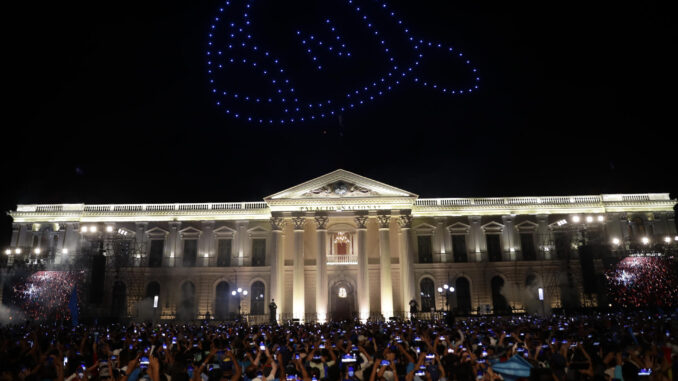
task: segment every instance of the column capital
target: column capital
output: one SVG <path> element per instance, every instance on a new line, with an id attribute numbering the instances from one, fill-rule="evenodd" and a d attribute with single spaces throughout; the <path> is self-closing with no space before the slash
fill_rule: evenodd
<path id="1" fill-rule="evenodd" d="M 292 221 L 294 225 L 294 230 L 304 230 L 304 226 L 306 219 L 304 216 L 295 216 L 297 217 L 292 217 Z"/>
<path id="2" fill-rule="evenodd" d="M 368 216 L 366 215 L 359 215 L 354 218 L 354 219 L 357 225 L 357 229 L 367 229 L 366 224 L 368 220 Z"/>
<path id="3" fill-rule="evenodd" d="M 173 229 L 179 229 L 181 225 L 181 222 L 179 221 L 170 221 L 169 223 L 169 227 Z"/>
<path id="4" fill-rule="evenodd" d="M 480 223 L 481 221 L 481 216 L 475 215 L 468 216 L 469 223 Z"/>
<path id="5" fill-rule="evenodd" d="M 513 215 L 502 215 L 501 217 L 503 222 L 509 222 L 509 223 L 514 221 L 515 220 L 515 216 Z"/>
<path id="6" fill-rule="evenodd" d="M 318 230 L 326 230 L 327 224 L 329 219 L 327 215 L 321 214 L 316 214 L 314 218 L 316 223 L 316 226 Z"/>
<path id="7" fill-rule="evenodd" d="M 270 218 L 270 221 L 271 227 L 273 231 L 280 231 L 284 228 L 285 221 L 283 217 L 279 217 L 275 216 Z"/>
<path id="8" fill-rule="evenodd" d="M 381 213 L 377 215 L 377 217 L 379 224 L 379 228 L 382 229 L 388 229 L 389 227 L 390 220 L 391 216 L 383 212 L 379 212 Z"/>
<path id="9" fill-rule="evenodd" d="M 211 220 L 204 220 L 206 221 L 202 221 L 202 226 L 206 227 L 207 228 L 213 227 L 215 225 L 215 221 Z"/>
<path id="10" fill-rule="evenodd" d="M 410 215 L 403 215 L 399 217 L 398 221 L 399 225 L 400 223 L 401 229 L 410 229 L 412 226 L 413 217 Z"/>
<path id="11" fill-rule="evenodd" d="M 548 214 L 537 214 L 536 217 L 538 222 L 548 222 Z"/>

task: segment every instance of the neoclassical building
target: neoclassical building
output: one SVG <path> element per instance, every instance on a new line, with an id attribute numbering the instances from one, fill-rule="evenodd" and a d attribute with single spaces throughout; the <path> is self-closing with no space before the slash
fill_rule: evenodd
<path id="1" fill-rule="evenodd" d="M 596 306 L 601 300 L 600 275 L 606 260 L 618 258 L 636 250 L 657 250 L 678 244 L 673 210 L 677 202 L 666 194 L 615 194 L 576 196 L 423 199 L 413 193 L 343 170 L 337 170 L 253 202 L 196 203 L 192 204 L 20 205 L 8 214 L 14 219 L 11 246 L 5 249 L 9 266 L 17 261 L 38 262 L 58 271 L 82 263 L 91 272 L 94 255 L 105 254 L 105 270 L 88 281 L 103 284 L 103 294 L 88 301 L 90 310 L 117 317 L 198 318 L 209 312 L 215 319 L 229 319 L 240 311 L 252 321 L 269 314 L 269 301 L 276 300 L 279 320 L 295 318 L 308 321 L 357 317 L 361 319 L 405 316 L 413 299 L 422 311 L 451 310 L 463 314 L 527 311 L 573 306 Z M 543 293 L 543 305 L 538 296 Z"/>

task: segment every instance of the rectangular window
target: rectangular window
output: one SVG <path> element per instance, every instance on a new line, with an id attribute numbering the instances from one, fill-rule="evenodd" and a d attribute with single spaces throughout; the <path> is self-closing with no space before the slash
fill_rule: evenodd
<path id="1" fill-rule="evenodd" d="M 564 259 L 569 257 L 571 248 L 571 239 L 570 235 L 564 232 L 555 232 L 554 235 L 556 254 L 559 259 Z"/>
<path id="2" fill-rule="evenodd" d="M 417 236 L 418 249 L 419 263 L 432 263 L 432 236 Z"/>
<path id="3" fill-rule="evenodd" d="M 500 242 L 500 234 L 487 234 L 486 237 L 488 257 L 489 257 L 489 261 L 502 261 L 502 256 Z"/>
<path id="4" fill-rule="evenodd" d="M 218 239 L 218 247 L 217 266 L 221 267 L 225 267 L 230 266 L 231 258 L 232 239 Z"/>
<path id="5" fill-rule="evenodd" d="M 161 267 L 162 263 L 164 247 L 164 240 L 160 239 L 155 240 L 151 240 L 149 259 L 148 266 L 151 267 Z"/>
<path id="6" fill-rule="evenodd" d="M 529 233 L 521 233 L 520 236 L 522 251 L 523 256 L 523 260 L 536 260 L 536 253 L 533 234 Z"/>
<path id="7" fill-rule="evenodd" d="M 466 235 L 452 235 L 453 252 L 454 258 L 454 262 L 468 262 L 466 243 Z"/>
<path id="8" fill-rule="evenodd" d="M 184 241 L 183 264 L 184 267 L 193 267 L 196 265 L 197 255 L 197 249 L 198 239 L 188 239 Z"/>
<path id="9" fill-rule="evenodd" d="M 265 266 L 266 248 L 266 239 L 252 239 L 252 266 Z"/>

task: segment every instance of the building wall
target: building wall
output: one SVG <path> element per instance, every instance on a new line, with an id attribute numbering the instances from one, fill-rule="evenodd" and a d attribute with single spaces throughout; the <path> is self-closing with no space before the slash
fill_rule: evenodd
<path id="1" fill-rule="evenodd" d="M 533 273 L 539 286 L 544 288 L 546 308 L 561 307 L 568 272 L 572 278 L 577 298 L 584 304 L 596 303 L 583 298 L 581 266 L 574 251 L 568 259 L 559 258 L 554 251 L 554 232 L 558 231 L 557 221 L 571 217 L 565 214 L 544 216 L 541 220 L 537 215 L 453 216 L 414 218 L 410 232 L 402 231 L 395 216 L 390 219 L 389 236 L 394 312 L 403 312 L 409 309 L 403 297 L 400 257 L 404 233 L 412 240 L 414 264 L 415 295 L 421 306 L 420 280 L 430 276 L 436 288 L 446 283 L 451 284 L 462 275 L 470 281 L 472 309 L 483 311 L 485 305 L 492 305 L 491 278 L 499 275 L 505 282 L 502 292 L 511 307 L 518 311 L 535 311 L 535 301 L 525 283 L 526 277 Z M 252 282 L 261 281 L 265 286 L 265 313 L 270 302 L 271 260 L 278 254 L 271 251 L 271 227 L 266 220 L 239 220 L 232 221 L 132 222 L 114 223 L 115 229 L 124 229 L 139 249 L 117 275 L 111 267 L 106 275 L 106 293 L 102 310 L 110 310 L 114 281 L 119 280 L 126 284 L 129 316 L 140 316 L 140 301 L 144 298 L 149 281 L 157 281 L 160 285 L 160 304 L 156 317 L 174 317 L 180 304 L 181 286 L 186 282 L 194 283 L 196 312 L 198 316 L 214 312 L 217 282 L 222 281 L 251 290 Z M 54 266 L 72 263 L 93 236 L 79 232 L 84 223 L 46 221 L 38 223 L 17 223 L 13 225 L 12 245 L 28 252 L 41 245 L 43 258 L 53 258 Z M 674 212 L 605 213 L 604 221 L 591 223 L 587 229 L 591 235 L 598 229 L 606 246 L 615 237 L 627 247 L 634 244 L 643 236 L 650 236 L 653 242 L 661 242 L 664 236 L 676 236 Z M 304 231 L 304 284 L 306 314 L 313 314 L 316 310 L 316 270 L 317 232 L 314 218 L 307 218 Z M 376 218 L 372 215 L 367 224 L 367 243 L 370 310 L 373 315 L 381 312 L 379 234 Z M 291 224 L 285 224 L 280 252 L 284 257 L 282 301 L 278 299 L 279 313 L 287 314 L 292 311 L 292 289 L 294 248 L 294 232 Z M 328 267 L 328 291 L 339 278 L 350 282 L 356 289 L 357 265 Z M 224 236 L 233 237 L 231 267 L 216 267 L 217 239 Z M 451 236 L 460 232 L 466 237 L 468 262 L 455 264 Z M 431 236 L 433 263 L 417 263 L 418 254 L 417 238 L 420 234 Z M 267 263 L 262 267 L 252 267 L 252 239 L 266 239 Z M 162 268 L 149 268 L 150 241 L 160 239 L 165 242 Z M 196 267 L 183 267 L 184 239 L 199 239 Z M 502 262 L 488 261 L 486 234 L 498 233 L 501 241 Z M 520 239 L 521 231 L 533 233 L 537 260 L 525 261 Z M 331 217 L 331 223 L 355 224 L 352 217 Z M 241 302 L 242 313 L 250 313 L 251 305 L 249 296 Z M 444 309 L 444 299 L 436 293 L 435 304 L 437 309 Z M 565 230 L 576 239 L 582 235 L 582 228 Z M 600 271 L 602 264 L 597 260 L 596 269 Z"/>

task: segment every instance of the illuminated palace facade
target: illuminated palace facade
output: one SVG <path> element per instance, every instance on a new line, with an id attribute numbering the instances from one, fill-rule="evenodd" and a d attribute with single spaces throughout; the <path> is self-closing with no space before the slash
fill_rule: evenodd
<path id="1" fill-rule="evenodd" d="M 21 260 L 44 262 L 47 268 L 64 269 L 75 265 L 82 258 L 106 251 L 102 298 L 91 307 L 106 316 L 141 318 L 150 308 L 155 318 L 203 318 L 208 312 L 213 318 L 226 320 L 239 312 L 249 319 L 267 319 L 271 299 L 275 299 L 278 320 L 298 319 L 308 321 L 348 318 L 384 318 L 408 316 L 410 300 L 416 300 L 420 311 L 453 310 L 460 314 L 530 312 L 567 306 L 595 306 L 600 302 L 595 290 L 586 290 L 583 273 L 587 271 L 580 261 L 582 253 L 593 256 L 591 272 L 599 277 L 606 257 L 620 257 L 634 250 L 660 250 L 663 245 L 676 245 L 675 202 L 666 194 L 617 194 L 574 196 L 424 199 L 415 194 L 341 169 L 264 198 L 258 202 L 171 204 L 121 204 L 91 205 L 77 204 L 21 205 L 9 213 L 14 220 L 11 246 L 5 249 L 9 262 Z M 544 292 L 543 306 L 537 293 Z M 582 252 L 581 246 L 595 248 Z"/>

